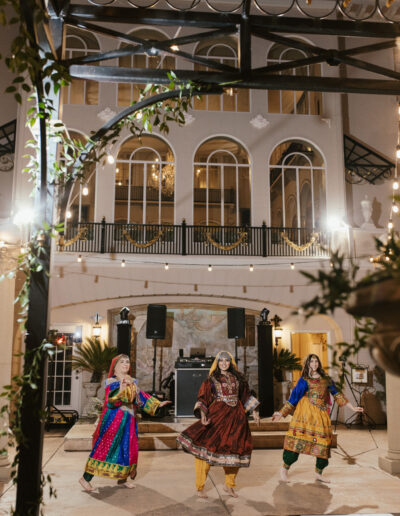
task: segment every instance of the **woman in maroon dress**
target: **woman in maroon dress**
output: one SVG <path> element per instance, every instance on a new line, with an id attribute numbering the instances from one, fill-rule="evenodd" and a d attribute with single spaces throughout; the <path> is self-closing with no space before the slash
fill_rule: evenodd
<path id="1" fill-rule="evenodd" d="M 231 354 L 225 351 L 220 351 L 211 367 L 208 379 L 204 381 L 199 390 L 198 399 L 193 412 L 200 420 L 183 431 L 177 439 L 184 449 L 195 456 L 196 484 L 197 492 L 200 497 L 207 497 L 203 492 L 204 485 L 211 465 L 224 467 L 225 473 L 225 489 L 231 496 L 238 497 L 234 490 L 236 476 L 240 467 L 249 467 L 252 449 L 252 440 L 246 414 L 252 412 L 255 420 L 259 424 L 259 413 L 254 410 L 259 404 L 258 400 L 250 393 L 249 387 L 243 375 L 239 373 L 237 366 Z"/>

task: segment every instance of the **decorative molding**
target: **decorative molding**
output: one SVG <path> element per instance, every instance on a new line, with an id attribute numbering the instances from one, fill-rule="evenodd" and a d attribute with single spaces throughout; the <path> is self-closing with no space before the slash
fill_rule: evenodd
<path id="1" fill-rule="evenodd" d="M 259 129 L 263 129 L 267 127 L 270 123 L 263 115 L 259 114 L 257 116 L 250 120 L 250 123 L 254 128 Z"/>
<path id="2" fill-rule="evenodd" d="M 185 117 L 185 125 L 190 125 L 197 119 L 191 114 L 186 114 Z"/>
<path id="3" fill-rule="evenodd" d="M 331 124 L 332 122 L 331 118 L 329 118 L 321 117 L 320 120 L 328 125 L 329 128 L 331 128 Z"/>
<path id="4" fill-rule="evenodd" d="M 8 154 L 7 154 L 0 157 L 0 171 L 3 172 L 9 172 L 13 170 L 14 165 L 14 161 L 12 155 Z"/>
<path id="5" fill-rule="evenodd" d="M 116 112 L 112 110 L 108 107 L 107 107 L 96 115 L 102 121 L 105 123 L 112 119 L 116 114 Z"/>

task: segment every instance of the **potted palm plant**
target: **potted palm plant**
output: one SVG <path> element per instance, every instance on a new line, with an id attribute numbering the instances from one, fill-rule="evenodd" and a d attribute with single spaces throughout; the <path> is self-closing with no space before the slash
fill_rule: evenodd
<path id="1" fill-rule="evenodd" d="M 93 400 L 97 395 L 103 375 L 108 371 L 112 360 L 117 354 L 117 348 L 113 347 L 109 347 L 105 341 L 101 342 L 97 337 L 87 337 L 84 343 L 77 345 L 75 353 L 72 358 L 72 365 L 73 369 L 81 369 L 91 373 L 90 381 L 83 384 L 86 391 L 87 401 L 82 412 L 85 417 L 91 411 Z"/>
<path id="2" fill-rule="evenodd" d="M 290 381 L 284 379 L 284 372 L 287 371 L 302 370 L 301 359 L 294 354 L 288 349 L 283 348 L 279 350 L 275 347 L 273 351 L 273 366 L 274 388 L 274 406 L 277 410 L 286 402 L 289 397 L 290 391 Z"/>

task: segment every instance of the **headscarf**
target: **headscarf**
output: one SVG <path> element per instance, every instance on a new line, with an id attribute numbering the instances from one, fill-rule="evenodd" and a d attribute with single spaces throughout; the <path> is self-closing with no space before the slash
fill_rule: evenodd
<path id="1" fill-rule="evenodd" d="M 129 359 L 128 355 L 124 354 L 119 354 L 112 360 L 109 371 L 108 376 L 108 378 L 115 376 L 115 367 L 117 363 L 122 357 L 126 357 Z M 129 374 L 131 373 L 131 367 L 129 367 L 128 375 Z"/>
<path id="2" fill-rule="evenodd" d="M 221 358 L 225 358 L 229 360 L 236 371 L 238 371 L 238 368 L 236 363 L 231 353 L 227 351 L 222 350 L 217 354 L 209 372 L 209 376 L 214 373 L 218 366 L 218 363 Z"/>

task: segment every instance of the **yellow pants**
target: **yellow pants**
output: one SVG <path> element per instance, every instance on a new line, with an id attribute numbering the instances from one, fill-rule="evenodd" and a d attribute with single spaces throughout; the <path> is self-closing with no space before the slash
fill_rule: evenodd
<path id="1" fill-rule="evenodd" d="M 211 465 L 205 461 L 195 457 L 196 487 L 198 491 L 202 491 L 204 487 L 207 477 Z M 225 483 L 228 488 L 232 488 L 236 487 L 235 481 L 239 468 L 237 467 L 224 467 L 225 477 Z"/>

